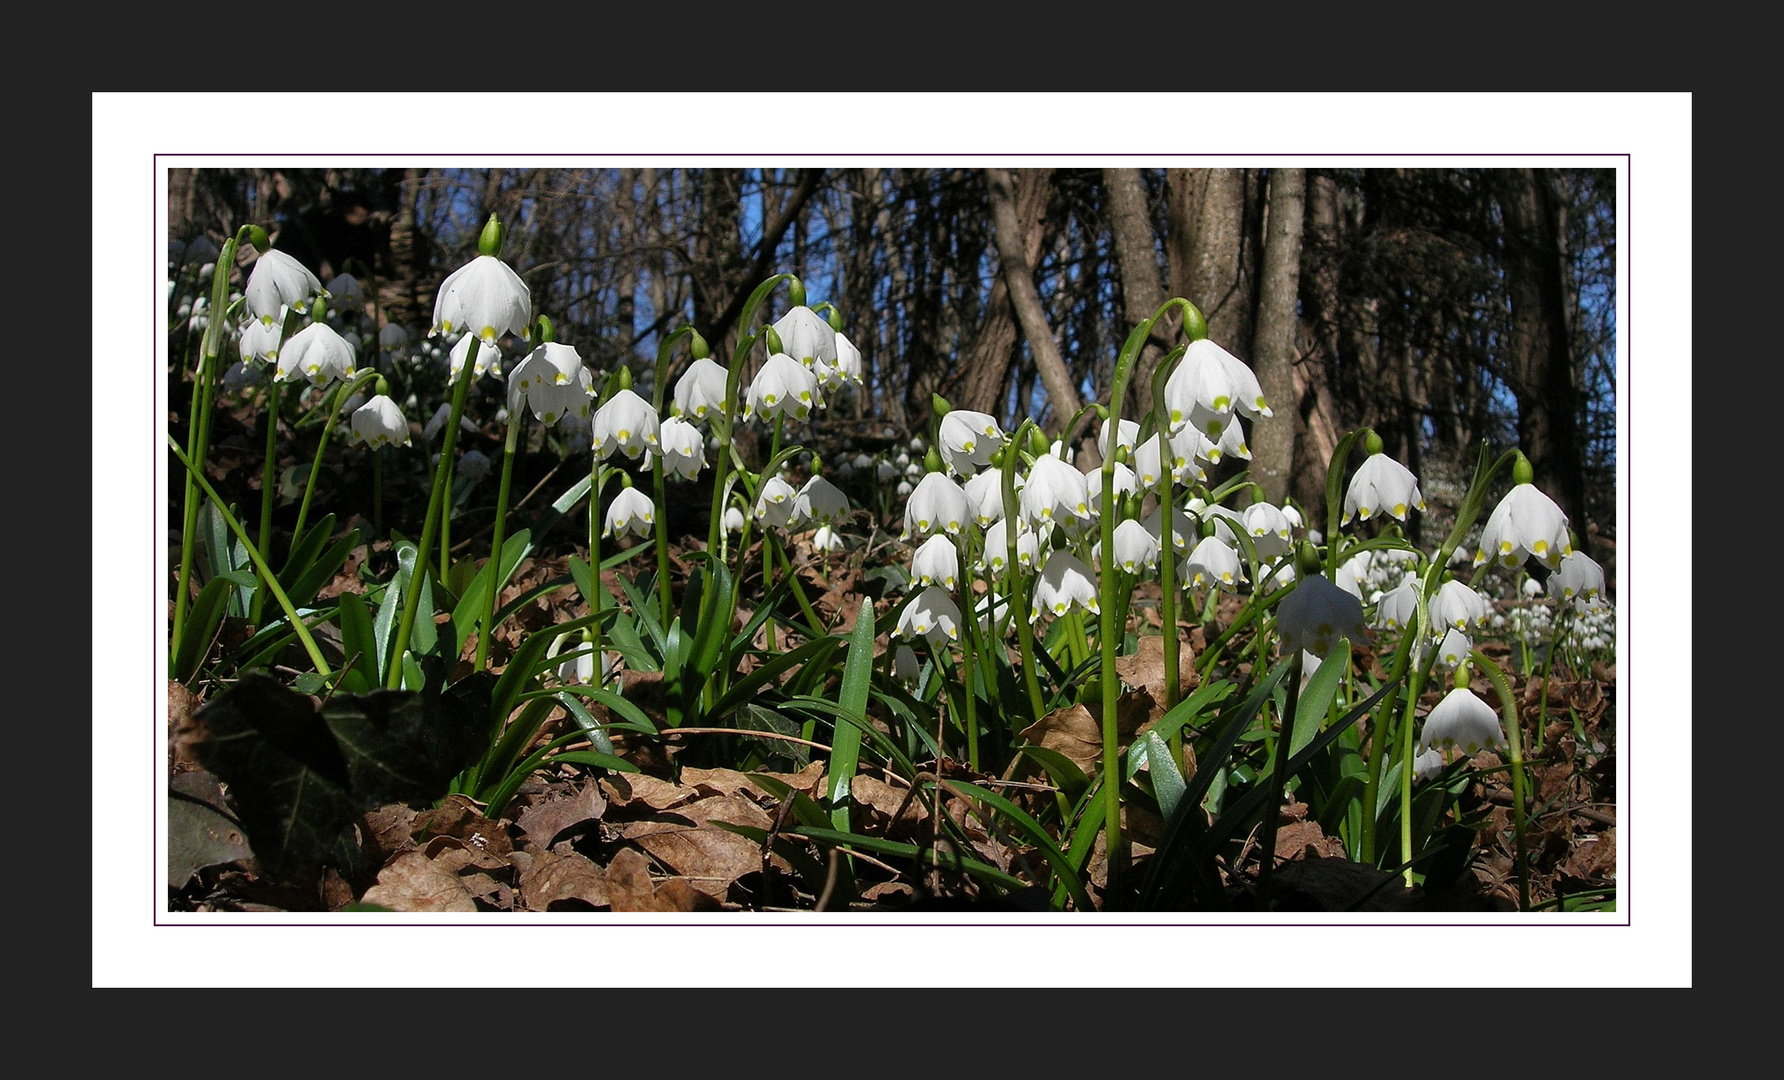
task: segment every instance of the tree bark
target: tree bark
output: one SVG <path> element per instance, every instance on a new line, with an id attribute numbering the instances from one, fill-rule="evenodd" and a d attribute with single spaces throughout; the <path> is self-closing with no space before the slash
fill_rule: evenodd
<path id="1" fill-rule="evenodd" d="M 1338 217 L 1336 180 L 1328 173 L 1318 172 L 1307 177 L 1303 253 L 1305 290 L 1313 320 L 1308 350 L 1294 368 L 1297 434 L 1289 493 L 1302 509 L 1319 507 L 1324 495 L 1324 477 L 1340 437 L 1337 405 L 1332 386 L 1332 372 L 1338 362 L 1339 289 L 1341 284 L 1336 253 Z"/>
<path id="2" fill-rule="evenodd" d="M 1279 506 L 1289 491 L 1298 423 L 1294 368 L 1298 361 L 1297 338 L 1300 261 L 1305 203 L 1305 170 L 1295 168 L 1271 169 L 1269 183 L 1268 212 L 1252 363 L 1266 402 L 1270 403 L 1274 416 L 1257 420 L 1248 435 L 1252 454 L 1250 476 L 1262 489 L 1266 500 Z"/>
<path id="3" fill-rule="evenodd" d="M 1582 540 L 1586 534 L 1583 458 L 1578 429 L 1579 399 L 1566 323 L 1566 288 L 1562 277 L 1556 201 L 1546 179 L 1531 168 L 1516 168 L 1505 172 L 1500 200 L 1505 223 L 1507 285 L 1511 319 L 1508 368 L 1519 411 L 1518 426 L 1521 448 L 1532 464 L 1536 485 L 1557 502 Z"/>
<path id="4" fill-rule="evenodd" d="M 985 170 L 1003 279 L 1048 397 L 1058 430 L 1056 436 L 1071 443 L 1079 432 L 1065 430 L 1084 403 L 1071 383 L 1069 371 L 1052 333 L 1033 279 L 1033 271 L 1022 242 L 1023 234 L 1017 214 L 1010 170 L 995 167 Z M 1094 435 L 1079 451 L 1079 464 L 1094 467 L 1102 463 L 1094 447 Z"/>
<path id="5" fill-rule="evenodd" d="M 1012 418 L 1006 415 L 1006 385 L 1020 339 L 1020 330 L 1007 283 L 1001 273 L 994 277 L 984 314 L 967 348 L 961 354 L 949 392 L 954 406 L 995 416 L 1006 425 Z M 1014 170 L 1014 215 L 1020 234 L 1026 265 L 1033 266 L 1043 244 L 1044 220 L 1051 190 L 1052 169 L 1044 168 Z"/>
<path id="6" fill-rule="evenodd" d="M 1112 236 L 1120 268 L 1125 321 L 1129 330 L 1153 315 L 1166 302 L 1144 181 L 1139 169 L 1107 168 L 1102 171 Z M 1155 327 L 1136 362 L 1130 388 L 1132 395 L 1124 410 L 1131 419 L 1150 413 L 1153 374 L 1176 337 L 1176 329 L 1182 323 L 1179 311 L 1175 309 Z"/>
<path id="7" fill-rule="evenodd" d="M 1210 338 L 1243 360 L 1250 348 L 1251 290 L 1244 268 L 1245 169 L 1168 169 L 1170 231 L 1166 239 L 1174 293 L 1196 305 L 1208 322 Z"/>

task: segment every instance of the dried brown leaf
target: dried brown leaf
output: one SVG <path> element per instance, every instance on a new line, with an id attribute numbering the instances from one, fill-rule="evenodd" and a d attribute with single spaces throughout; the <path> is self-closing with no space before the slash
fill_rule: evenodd
<path id="1" fill-rule="evenodd" d="M 526 910 L 537 911 L 580 910 L 586 908 L 603 908 L 609 906 L 608 875 L 599 866 L 580 854 L 559 855 L 548 852 L 540 852 L 533 855 L 529 864 L 520 877 L 520 901 Z"/>
<path id="2" fill-rule="evenodd" d="M 608 803 L 594 783 L 583 783 L 568 797 L 538 804 L 522 812 L 516 822 L 530 844 L 540 848 L 548 848 L 561 835 L 586 823 L 599 821 L 607 811 Z"/>
<path id="3" fill-rule="evenodd" d="M 473 898 L 456 873 L 440 866 L 420 852 L 407 852 L 400 855 L 381 871 L 376 882 L 361 898 L 362 902 L 401 912 L 474 912 L 479 910 Z"/>
<path id="4" fill-rule="evenodd" d="M 659 884 L 653 882 L 647 857 L 636 849 L 622 848 L 607 868 L 607 882 L 610 907 L 614 912 L 685 912 L 717 909 L 719 905 L 682 878 L 671 878 Z"/>

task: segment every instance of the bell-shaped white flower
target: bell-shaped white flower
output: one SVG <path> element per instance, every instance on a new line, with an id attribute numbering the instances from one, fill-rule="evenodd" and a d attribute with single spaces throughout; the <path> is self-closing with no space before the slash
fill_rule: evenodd
<path id="1" fill-rule="evenodd" d="M 1172 431 L 1177 432 L 1187 425 L 1204 434 L 1211 440 L 1217 440 L 1238 411 L 1251 418 L 1272 416 L 1255 375 L 1244 363 L 1210 340 L 1204 338 L 1190 343 L 1176 368 L 1167 380 L 1164 393 Z"/>
<path id="2" fill-rule="evenodd" d="M 388 353 L 404 349 L 408 347 L 411 341 L 411 337 L 407 329 L 398 323 L 392 322 L 385 324 L 380 330 L 378 336 L 379 345 L 381 352 Z"/>
<path id="3" fill-rule="evenodd" d="M 282 320 L 281 306 L 287 306 L 301 314 L 308 314 L 310 302 L 326 293 L 318 277 L 295 258 L 281 251 L 272 250 L 259 255 L 250 272 L 244 291 L 244 304 L 251 318 L 267 324 Z"/>
<path id="4" fill-rule="evenodd" d="M 251 320 L 242 329 L 239 340 L 239 354 L 242 362 L 272 362 L 277 360 L 282 341 L 284 317 L 282 313 L 277 319 L 271 321 Z"/>
<path id="5" fill-rule="evenodd" d="M 1467 688 L 1452 688 L 1427 715 L 1419 740 L 1419 748 L 1456 748 L 1470 754 L 1502 745 L 1505 739 L 1499 715 L 1491 706 Z"/>
<path id="6" fill-rule="evenodd" d="M 1348 524 L 1354 517 L 1365 521 L 1377 513 L 1386 513 L 1401 521 L 1405 521 L 1410 510 L 1415 508 L 1422 512 L 1427 508 L 1415 476 L 1403 465 L 1384 453 L 1376 453 L 1367 457 L 1351 479 L 1344 502 L 1341 523 Z"/>
<path id="7" fill-rule="evenodd" d="M 1601 565 L 1582 552 L 1575 551 L 1564 555 L 1550 581 L 1549 590 L 1563 601 L 1573 600 L 1577 606 L 1583 606 L 1599 598 L 1605 587 L 1605 576 Z"/>
<path id="8" fill-rule="evenodd" d="M 844 538 L 831 526 L 826 524 L 821 526 L 813 532 L 810 541 L 814 550 L 829 552 L 841 550 L 846 546 Z"/>
<path id="9" fill-rule="evenodd" d="M 1073 466 L 1057 456 L 1046 454 L 1035 459 L 1023 483 L 1020 494 L 1020 505 L 1023 516 L 1033 525 L 1073 519 L 1087 522 L 1091 518 L 1086 477 Z"/>
<path id="10" fill-rule="evenodd" d="M 745 517 L 741 509 L 736 506 L 729 506 L 725 511 L 722 517 L 723 528 L 730 533 L 741 533 L 746 523 Z"/>
<path id="11" fill-rule="evenodd" d="M 906 638 L 921 636 L 926 638 L 932 647 L 939 647 L 947 642 L 958 638 L 961 614 L 949 591 L 939 586 L 932 585 L 924 588 L 909 601 L 901 613 L 897 625 L 897 635 Z"/>
<path id="12" fill-rule="evenodd" d="M 1037 621 L 1043 609 L 1057 616 L 1065 614 L 1070 607 L 1075 604 L 1092 613 L 1101 613 L 1097 581 L 1094 571 L 1080 559 L 1064 550 L 1056 549 L 1049 554 L 1034 587 L 1030 615 L 1031 623 Z"/>
<path id="13" fill-rule="evenodd" d="M 283 382 L 300 371 L 313 386 L 323 386 L 333 380 L 350 378 L 356 372 L 356 353 L 351 343 L 326 323 L 312 323 L 291 336 L 279 352 L 274 382 Z"/>
<path id="14" fill-rule="evenodd" d="M 480 255 L 448 276 L 442 283 L 437 294 L 431 333 L 450 335 L 460 330 L 478 337 L 484 345 L 493 347 L 504 333 L 512 333 L 530 342 L 532 312 L 529 292 L 518 274 L 499 258 L 489 255 Z"/>
<path id="15" fill-rule="evenodd" d="M 1384 594 L 1378 603 L 1375 622 L 1377 626 L 1392 631 L 1399 631 L 1416 624 L 1418 605 L 1422 589 L 1420 580 L 1414 575 L 1408 575 L 1396 588 Z"/>
<path id="16" fill-rule="evenodd" d="M 993 455 L 1007 439 L 994 418 L 986 413 L 961 409 L 950 410 L 941 420 L 938 429 L 937 449 L 950 470 L 963 477 L 971 477 L 989 465 Z"/>
<path id="17" fill-rule="evenodd" d="M 746 420 L 758 417 L 768 420 L 783 416 L 804 420 L 818 401 L 818 387 L 814 374 L 797 360 L 784 353 L 777 353 L 770 356 L 749 386 L 745 401 L 744 416 Z"/>
<path id="18" fill-rule="evenodd" d="M 833 367 L 837 360 L 836 332 L 825 319 L 808 306 L 798 305 L 790 309 L 772 325 L 781 342 L 781 351 L 808 369 Z"/>
<path id="19" fill-rule="evenodd" d="M 1451 627 L 1444 633 L 1438 648 L 1438 659 L 1447 669 L 1453 671 L 1468 657 L 1473 647 L 1472 638 L 1462 631 Z"/>
<path id="20" fill-rule="evenodd" d="M 694 479 L 705 465 L 705 439 L 691 421 L 678 416 L 672 416 L 662 421 L 659 429 L 660 450 L 666 473 L 683 479 Z"/>
<path id="21" fill-rule="evenodd" d="M 835 335 L 835 340 L 837 355 L 835 364 L 826 371 L 820 380 L 822 386 L 827 390 L 846 382 L 851 382 L 858 386 L 864 384 L 864 363 L 859 349 L 839 330 Z"/>
<path id="22" fill-rule="evenodd" d="M 1180 573 L 1184 587 L 1223 587 L 1232 591 L 1244 577 L 1243 568 L 1237 552 L 1231 544 L 1213 535 L 1200 540 L 1189 555 Z"/>
<path id="23" fill-rule="evenodd" d="M 476 347 L 473 378 L 481 378 L 487 375 L 501 376 L 501 354 L 499 345 L 482 343 L 476 335 L 466 333 L 460 336 L 448 352 L 449 364 L 449 379 L 455 382 L 472 348 Z M 559 346 L 569 350 L 570 346 Z"/>
<path id="24" fill-rule="evenodd" d="M 1001 519 L 985 528 L 983 549 L 978 564 L 979 570 L 991 574 L 1003 574 L 1007 568 L 1009 547 L 1007 529 L 1010 523 L 1008 519 Z M 1023 569 L 1032 570 L 1038 557 L 1040 540 L 1039 536 L 1018 518 L 1016 522 L 1017 532 L 1017 562 Z"/>
<path id="25" fill-rule="evenodd" d="M 1199 539 L 1200 534 L 1196 523 L 1181 510 L 1173 507 L 1171 511 L 1171 527 L 1173 546 L 1176 554 L 1187 554 L 1190 549 L 1192 541 Z M 1145 519 L 1143 524 L 1150 534 L 1162 545 L 1164 537 L 1163 510 L 1161 506 Z"/>
<path id="26" fill-rule="evenodd" d="M 982 529 L 1002 519 L 1004 514 L 1003 492 L 1002 488 L 1003 472 L 1000 468 L 988 467 L 979 471 L 964 482 L 962 486 L 975 521 Z"/>
<path id="27" fill-rule="evenodd" d="M 1278 627 L 1285 653 L 1300 647 L 1324 660 L 1342 637 L 1361 643 L 1368 639 L 1368 630 L 1364 623 L 1362 603 L 1357 597 L 1336 585 L 1322 575 L 1315 574 L 1301 578 L 1277 607 Z"/>
<path id="28" fill-rule="evenodd" d="M 1422 781 L 1428 780 L 1440 773 L 1445 764 L 1442 752 L 1433 747 L 1417 754 L 1413 759 L 1415 780 Z"/>
<path id="29" fill-rule="evenodd" d="M 936 585 L 952 590 L 958 580 L 959 566 L 958 552 L 953 541 L 946 534 L 938 533 L 931 536 L 920 545 L 913 554 L 911 570 L 912 581 L 921 586 Z"/>
<path id="30" fill-rule="evenodd" d="M 1123 419 L 1117 420 L 1112 417 L 1103 421 L 1099 430 L 1097 445 L 1102 456 L 1106 458 L 1114 455 L 1109 446 L 1112 424 L 1115 430 L 1115 441 L 1116 449 L 1126 451 L 1130 458 L 1135 452 L 1140 426 L 1137 421 Z"/>
<path id="31" fill-rule="evenodd" d="M 1118 461 L 1112 464 L 1113 484 L 1118 506 L 1122 495 L 1138 494 L 1138 485 L 1135 473 L 1126 465 Z M 1086 485 L 1088 497 L 1088 504 L 1093 518 L 1099 517 L 1102 511 L 1101 503 L 1102 493 L 1102 477 L 1100 468 L 1086 474 Z"/>
<path id="32" fill-rule="evenodd" d="M 637 488 L 624 487 L 614 496 L 606 515 L 602 536 L 623 536 L 629 533 L 639 536 L 648 535 L 654 522 L 654 504 L 649 496 Z"/>
<path id="33" fill-rule="evenodd" d="M 1473 561 L 1476 567 L 1493 560 L 1503 568 L 1518 568 L 1532 555 L 1552 569 L 1558 567 L 1561 558 L 1574 551 L 1568 533 L 1568 518 L 1553 500 L 1529 482 L 1514 485 L 1489 516 Z"/>
<path id="34" fill-rule="evenodd" d="M 1486 597 L 1466 583 L 1452 579 L 1442 583 L 1429 602 L 1429 612 L 1434 632 L 1441 628 L 1452 628 L 1464 631 L 1484 626 L 1492 609 Z"/>
<path id="35" fill-rule="evenodd" d="M 846 494 L 829 480 L 820 475 L 813 475 L 799 489 L 794 499 L 793 521 L 800 526 L 816 524 L 829 525 L 849 512 L 850 505 Z"/>
<path id="36" fill-rule="evenodd" d="M 913 648 L 907 644 L 900 643 L 894 654 L 893 665 L 893 676 L 908 687 L 915 687 L 920 675 L 920 662 Z"/>
<path id="37" fill-rule="evenodd" d="M 572 418 L 586 420 L 590 417 L 594 390 L 592 373 L 582 364 L 580 356 L 573 347 L 559 343 L 542 343 L 517 365 L 509 376 L 508 407 L 511 415 L 518 411 L 523 401 L 531 408 L 536 418 L 546 424 L 557 424 Z M 479 345 L 479 354 L 488 346 Z"/>
<path id="38" fill-rule="evenodd" d="M 327 283 L 325 291 L 330 298 L 329 314 L 347 316 L 364 316 L 367 298 L 363 284 L 354 275 L 343 273 L 335 276 Z"/>
<path id="39" fill-rule="evenodd" d="M 759 490 L 755 510 L 755 517 L 766 525 L 788 529 L 792 524 L 797 490 L 783 477 L 778 474 L 766 478 Z"/>
<path id="40" fill-rule="evenodd" d="M 1267 561 L 1284 554 L 1290 549 L 1292 523 L 1280 508 L 1266 502 L 1258 502 L 1246 507 L 1240 514 L 1240 523 L 1245 533 L 1251 537 L 1259 559 Z"/>
<path id="41" fill-rule="evenodd" d="M 676 416 L 706 419 L 710 414 L 723 412 L 728 378 L 727 369 L 709 357 L 703 357 L 693 361 L 674 386 L 672 411 Z"/>
<path id="42" fill-rule="evenodd" d="M 391 444 L 411 446 L 411 436 L 407 420 L 395 402 L 387 395 L 379 394 L 352 412 L 349 423 L 353 436 L 374 448 Z"/>
<path id="43" fill-rule="evenodd" d="M 607 460 L 616 449 L 634 460 L 659 446 L 659 420 L 650 403 L 630 388 L 617 391 L 599 406 L 593 418 L 592 436 L 598 460 Z"/>
<path id="44" fill-rule="evenodd" d="M 901 539 L 908 540 L 914 537 L 926 537 L 938 531 L 958 536 L 972 514 L 962 487 L 942 472 L 926 474 L 907 497 Z"/>
<path id="45" fill-rule="evenodd" d="M 1140 521 L 1130 518 L 1117 523 L 1113 533 L 1113 562 L 1129 574 L 1137 574 L 1156 567 L 1160 553 L 1160 542 Z"/>

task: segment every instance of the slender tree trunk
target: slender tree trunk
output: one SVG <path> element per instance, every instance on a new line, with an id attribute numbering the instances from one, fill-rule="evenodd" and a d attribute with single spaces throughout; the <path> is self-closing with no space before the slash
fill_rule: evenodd
<path id="1" fill-rule="evenodd" d="M 1331 376 L 1338 363 L 1339 290 L 1340 281 L 1336 248 L 1338 219 L 1336 181 L 1329 173 L 1315 172 L 1306 181 L 1306 225 L 1303 248 L 1304 278 L 1313 323 L 1309 348 L 1294 370 L 1297 422 L 1297 435 L 1289 493 L 1301 508 L 1317 507 L 1324 495 L 1324 476 L 1341 435 Z"/>
<path id="2" fill-rule="evenodd" d="M 1250 478 L 1261 486 L 1266 500 L 1279 506 L 1289 491 L 1298 423 L 1294 368 L 1298 361 L 1297 341 L 1300 261 L 1304 215 L 1305 170 L 1293 168 L 1271 169 L 1269 184 L 1268 213 L 1252 364 L 1267 403 L 1271 405 L 1274 416 L 1257 420 L 1248 435 L 1252 454 Z"/>
<path id="3" fill-rule="evenodd" d="M 951 392 L 953 404 L 961 408 L 988 413 L 1005 422 L 1012 418 L 1006 416 L 1006 388 L 1020 339 L 1020 329 L 1006 281 L 1001 273 L 995 275 L 983 316 L 956 369 Z M 1032 267 L 1043 245 L 1044 220 L 1051 190 L 1051 168 L 1024 169 L 1014 170 L 1014 208 L 1026 264 Z M 1018 419 L 1027 412 L 1020 407 L 1016 410 Z"/>
<path id="4" fill-rule="evenodd" d="M 1170 232 L 1167 241 L 1174 293 L 1196 305 L 1208 322 L 1210 338 L 1244 360 L 1250 347 L 1251 291 L 1244 265 L 1245 169 L 1173 169 L 1168 171 Z"/>
<path id="5" fill-rule="evenodd" d="M 985 170 L 1002 275 L 1040 377 L 1046 389 L 1060 439 L 1074 440 L 1078 432 L 1065 430 L 1083 404 L 1071 381 L 1069 370 L 1049 327 L 1022 240 L 1024 235 L 1017 214 L 1010 170 L 995 167 Z M 1092 437 L 1087 446 L 1080 449 L 1080 464 L 1096 466 L 1101 464 Z"/>
<path id="6" fill-rule="evenodd" d="M 1150 317 L 1166 302 L 1144 180 L 1138 168 L 1107 168 L 1102 171 L 1112 234 L 1120 268 L 1124 316 L 1128 330 Z M 1176 329 L 1182 322 L 1175 308 L 1154 330 L 1137 360 L 1131 385 L 1133 395 L 1125 411 L 1131 419 L 1151 411 L 1151 385 L 1154 372 L 1176 336 Z"/>

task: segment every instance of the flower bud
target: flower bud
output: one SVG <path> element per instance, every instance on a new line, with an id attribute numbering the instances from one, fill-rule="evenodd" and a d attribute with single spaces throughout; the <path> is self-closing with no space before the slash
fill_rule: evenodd
<path id="1" fill-rule="evenodd" d="M 1193 341 L 1207 338 L 1209 332 L 1207 322 L 1202 312 L 1192 304 L 1186 303 L 1182 330 L 1188 340 Z"/>
<path id="2" fill-rule="evenodd" d="M 792 306 L 797 307 L 806 306 L 806 291 L 801 281 L 796 277 L 789 276 L 789 296 Z M 774 351 L 781 351 L 777 346 Z"/>
<path id="3" fill-rule="evenodd" d="M 263 252 L 270 249 L 270 240 L 266 231 L 258 225 L 249 224 L 244 226 L 241 231 L 243 239 L 258 251 Z"/>
<path id="4" fill-rule="evenodd" d="M 772 326 L 765 329 L 765 333 L 768 349 L 771 355 L 785 352 L 780 336 Z"/>
<path id="5" fill-rule="evenodd" d="M 550 343 L 555 341 L 555 334 L 554 327 L 550 319 L 544 314 L 537 315 L 538 338 L 543 343 Z"/>
<path id="6" fill-rule="evenodd" d="M 696 360 L 710 357 L 710 348 L 708 343 L 699 332 L 690 329 L 690 351 L 692 358 Z"/>
<path id="7" fill-rule="evenodd" d="M 497 216 L 492 212 L 479 237 L 478 248 L 480 255 L 491 256 L 500 256 L 505 231 Z"/>
<path id="8" fill-rule="evenodd" d="M 950 402 L 938 393 L 932 393 L 932 413 L 938 419 L 945 418 L 952 409 Z"/>

